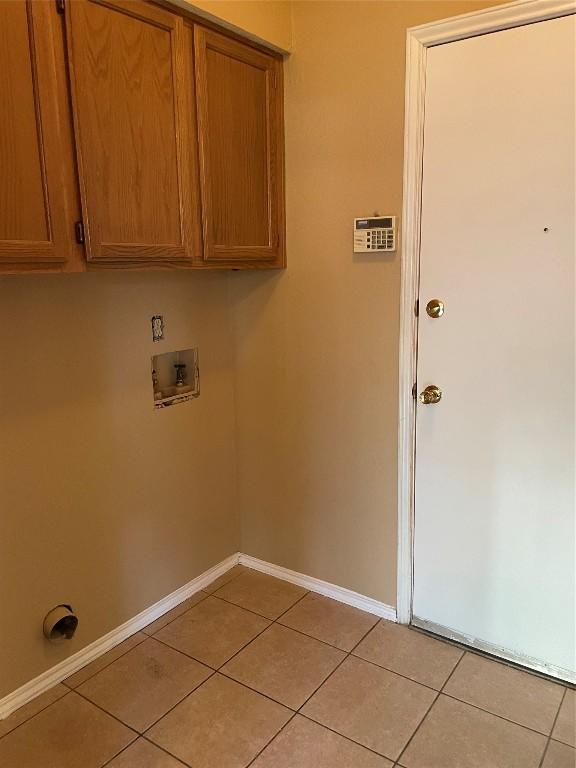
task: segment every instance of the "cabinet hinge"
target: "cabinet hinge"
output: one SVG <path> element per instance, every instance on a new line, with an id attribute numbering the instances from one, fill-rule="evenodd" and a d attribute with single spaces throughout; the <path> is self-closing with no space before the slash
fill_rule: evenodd
<path id="1" fill-rule="evenodd" d="M 417 383 L 414 383 L 412 389 L 412 396 L 415 400 L 416 399 L 417 393 Z"/>
<path id="2" fill-rule="evenodd" d="M 415 302 L 414 311 L 415 316 L 418 317 L 419 317 L 419 300 L 418 298 Z"/>
<path id="3" fill-rule="evenodd" d="M 75 232 L 76 242 L 79 244 L 85 244 L 85 238 L 84 227 L 83 223 L 80 219 L 79 221 L 75 222 Z"/>
<path id="4" fill-rule="evenodd" d="M 65 0 L 55 0 L 57 12 L 60 14 L 64 14 L 65 12 Z"/>

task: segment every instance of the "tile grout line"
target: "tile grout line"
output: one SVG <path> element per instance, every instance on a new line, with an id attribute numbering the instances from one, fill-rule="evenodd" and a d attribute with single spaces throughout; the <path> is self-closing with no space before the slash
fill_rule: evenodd
<path id="1" fill-rule="evenodd" d="M 341 733 L 333 728 L 323 723 L 313 719 L 312 717 L 301 712 L 296 712 L 295 714 L 312 723 L 319 726 L 324 729 L 333 733 L 346 741 L 351 743 L 376 756 L 387 760 L 394 764 L 394 760 L 370 747 L 365 744 L 358 741 L 351 737 Z"/>
<path id="2" fill-rule="evenodd" d="M 149 744 L 159 749 L 166 754 L 180 763 L 187 768 L 194 768 L 190 764 L 184 761 L 171 752 L 169 750 L 153 741 L 148 737 L 144 733 L 140 736 L 144 740 Z"/>
<path id="3" fill-rule="evenodd" d="M 308 591 L 305 595 L 301 596 L 296 602 L 280 614 L 276 619 L 257 612 L 243 606 L 221 597 L 215 594 L 209 596 L 214 597 L 228 604 L 239 608 L 259 617 L 267 620 L 272 624 L 276 623 L 281 627 L 291 630 L 325 645 L 331 648 L 339 650 L 349 655 L 351 652 L 329 642 L 321 639 L 302 630 L 280 622 L 280 619 L 298 605 L 298 603 L 310 594 L 319 594 Z M 380 617 L 375 617 L 375 622 L 363 636 L 362 639 L 382 620 Z M 329 600 L 333 598 L 322 596 Z M 357 647 L 358 643 L 354 645 L 354 649 Z M 193 606 L 190 610 L 197 606 Z M 367 614 L 372 616 L 373 614 Z"/>
<path id="4" fill-rule="evenodd" d="M 288 629 L 308 638 L 312 639 L 330 648 L 338 650 L 346 654 L 347 656 L 352 654 L 352 652 L 317 637 L 309 634 L 300 629 L 278 622 L 273 622 L 279 624 L 279 626 Z M 354 646 L 354 650 L 361 641 L 374 629 L 379 621 L 377 621 L 365 632 L 360 640 Z M 359 656 L 354 658 L 360 658 Z"/>
<path id="5" fill-rule="evenodd" d="M 401 678 L 437 693 L 441 692 L 442 689 L 439 689 L 408 676 L 391 668 L 378 663 L 355 654 L 350 654 L 356 659 L 396 675 Z M 459 659 L 456 665 L 459 663 L 460 659 Z"/>
<path id="6" fill-rule="evenodd" d="M 240 685 L 242 685 L 255 693 L 258 693 L 273 702 L 289 709 L 296 715 L 302 714 L 300 711 L 308 702 L 332 676 L 336 671 L 346 660 L 350 656 L 350 652 L 344 651 L 340 648 L 335 648 L 337 647 L 331 645 L 329 647 L 339 651 L 344 654 L 344 658 L 338 662 L 338 664 L 324 679 L 312 692 L 300 706 L 298 709 L 293 709 L 286 704 L 284 704 L 280 701 L 269 696 L 267 694 L 250 687 L 247 683 L 240 682 L 239 680 L 235 680 L 234 678 L 219 670 L 220 674 L 225 676 L 230 680 L 232 680 Z M 354 647 L 363 641 L 368 633 L 372 628 L 365 632 L 362 636 L 358 642 Z M 311 720 L 313 719 L 307 716 L 307 720 Z M 310 637 L 309 635 L 305 635 L 305 637 Z M 314 640 L 317 638 L 312 638 L 310 639 Z M 282 623 L 280 626 L 284 626 Z M 316 722 L 315 720 L 311 722 Z M 304 714 L 303 717 L 306 717 Z M 221 666 L 225 666 L 224 664 Z M 296 605 L 296 603 L 293 604 Z M 269 629 L 269 627 L 266 628 Z"/>
<path id="7" fill-rule="evenodd" d="M 208 669 L 211 669 L 211 674 L 197 685 L 181 699 L 172 706 L 162 715 L 158 718 L 149 726 L 145 730 L 140 733 L 141 736 L 154 743 L 146 734 L 160 722 L 165 717 L 173 711 L 177 706 L 181 704 L 206 683 L 216 675 L 218 671 L 211 668 Z"/>
<path id="8" fill-rule="evenodd" d="M 138 731 L 135 727 L 130 725 L 117 716 L 105 709 L 105 708 L 89 698 L 78 690 L 71 690 L 70 693 L 75 693 L 83 699 L 114 719 L 135 733 L 137 737 L 141 737 L 167 714 L 186 699 L 189 696 L 212 677 L 216 674 L 216 671 L 206 665 L 202 665 L 211 670 L 211 674 L 206 678 L 194 686 L 194 688 L 185 695 L 163 715 L 142 731 Z M 147 639 L 155 639 L 150 637 Z"/>
<path id="9" fill-rule="evenodd" d="M 283 704 L 275 699 L 266 695 L 246 684 L 239 681 L 222 671 L 222 667 L 224 666 L 249 645 L 254 640 L 262 634 L 276 622 L 279 626 L 293 631 L 301 635 L 314 640 L 333 649 L 338 650 L 361 661 L 385 670 L 406 680 L 428 689 L 435 693 L 437 699 L 439 693 L 443 693 L 446 697 L 503 720 L 519 727 L 524 728 L 542 736 L 549 738 L 547 734 L 537 730 L 531 727 L 493 712 L 478 705 L 457 697 L 445 691 L 445 687 L 463 658 L 469 651 L 462 648 L 457 644 L 449 643 L 452 647 L 461 651 L 461 656 L 440 690 L 427 684 L 401 673 L 396 670 L 360 656 L 354 652 L 369 633 L 382 621 L 387 621 L 381 618 L 377 620 L 375 624 L 367 630 L 361 638 L 353 647 L 349 652 L 341 648 L 300 630 L 281 623 L 280 619 L 300 602 L 307 595 L 303 595 L 293 605 L 288 608 L 276 619 L 271 619 L 230 601 L 222 598 L 217 598 L 224 602 L 247 611 L 261 618 L 268 620 L 270 623 L 266 628 L 256 635 L 236 652 L 233 656 L 217 668 L 213 667 L 202 660 L 186 652 L 172 646 L 153 635 L 149 636 L 171 649 L 179 652 L 191 659 L 206 666 L 217 671 L 228 679 L 241 684 L 250 690 L 264 696 L 273 702 Z M 193 610 L 197 605 L 194 605 L 189 611 Z M 445 641 L 437 639 L 437 641 L 442 643 Z M 184 615 L 182 614 L 173 621 Z M 210 596 L 217 597 L 215 594 Z M 157 631 L 160 632 L 163 627 Z M 360 743 L 353 740 L 354 743 Z M 309 720 L 315 721 L 308 717 Z M 346 660 L 344 658 L 341 663 Z M 325 682 L 330 678 L 326 678 Z M 427 636 L 426 633 L 421 633 Z M 333 674 L 334 670 L 329 676 Z M 561 684 L 556 683 L 562 687 Z M 563 701 L 564 693 L 562 699 Z"/>
<path id="10" fill-rule="evenodd" d="M 141 734 L 135 729 L 127 724 L 116 716 L 106 710 L 102 707 L 81 694 L 74 690 L 70 690 L 69 694 L 66 694 L 67 697 L 70 694 L 77 694 L 82 699 L 99 710 L 104 714 L 120 723 L 126 729 L 131 731 L 134 736 L 130 742 L 103 763 L 101 767 L 106 766 L 110 761 L 114 759 L 126 749 L 131 746 L 137 741 Z"/>
<path id="11" fill-rule="evenodd" d="M 285 728 L 294 720 L 297 715 L 303 717 L 311 722 L 317 722 L 302 714 L 301 710 L 306 704 L 331 677 L 337 670 L 350 656 L 352 652 L 377 625 L 380 622 L 378 621 L 366 631 L 349 652 L 342 651 L 345 655 L 338 664 L 332 671 L 316 688 L 306 699 L 297 710 L 293 710 L 293 714 L 289 719 L 282 727 L 262 748 L 248 764 L 245 768 L 250 768 L 264 751 L 274 741 L 275 741 Z M 285 627 L 285 625 L 279 623 L 279 619 L 298 604 L 307 595 L 303 595 L 300 599 L 276 619 L 273 623 L 278 623 L 280 626 Z M 339 736 L 360 746 L 363 746 L 345 736 L 335 731 L 331 731 Z M 336 646 L 331 646 L 327 643 L 325 644 L 332 648 Z M 321 725 L 321 727 L 326 727 L 321 724 L 317 723 L 317 725 Z M 309 638 L 310 636 L 300 633 Z M 379 753 L 374 753 L 380 757 Z M 289 626 L 288 629 L 292 629 Z M 310 639 L 316 639 L 315 637 Z M 342 650 L 341 648 L 336 650 Z M 276 700 L 272 699 L 270 700 L 274 701 Z M 332 730 L 331 728 L 326 730 Z M 368 750 L 372 752 L 374 750 Z"/>
<path id="12" fill-rule="evenodd" d="M 119 752 L 103 764 L 100 768 L 105 768 L 110 765 L 110 763 L 137 743 L 137 741 L 141 740 L 145 741 L 152 746 L 175 760 L 180 764 L 186 768 L 192 768 L 191 766 L 162 746 L 154 742 L 143 734 L 139 734 L 138 738 L 131 742 Z"/>
<path id="13" fill-rule="evenodd" d="M 264 616 L 263 614 L 257 614 L 251 611 L 249 611 L 251 614 L 269 622 L 267 626 L 255 636 L 249 640 L 241 647 L 228 659 L 219 666 L 217 667 L 213 667 L 205 661 L 181 649 L 171 645 L 166 641 L 156 636 L 164 629 L 164 627 L 160 628 L 156 634 L 148 636 L 148 639 L 153 639 L 172 649 L 181 653 L 192 659 L 213 669 L 219 670 L 239 653 L 243 650 L 254 640 L 267 629 L 269 629 L 273 624 L 278 623 L 278 626 L 296 633 L 302 636 L 313 640 L 334 650 L 337 650 L 348 655 L 351 653 L 346 650 L 300 630 L 278 622 L 277 621 Z M 229 601 L 221 601 L 238 608 L 241 610 L 248 610 L 234 603 L 230 603 Z M 287 611 L 291 610 L 291 608 L 296 606 L 297 603 L 290 607 Z M 197 606 L 194 606 L 188 610 L 191 611 Z M 183 614 L 178 618 L 182 618 L 188 611 Z M 368 632 L 373 628 L 372 626 Z M 381 666 L 376 664 L 375 664 L 375 666 Z M 360 657 L 355 657 L 356 658 L 362 658 Z"/>
<path id="14" fill-rule="evenodd" d="M 260 756 L 280 735 L 295 718 L 298 713 L 293 710 L 291 715 L 284 725 L 279 729 L 277 733 L 272 736 L 270 740 L 266 742 L 266 743 L 249 762 L 246 766 L 246 768 L 250 768 L 256 761 Z"/>
<path id="15" fill-rule="evenodd" d="M 547 734 L 525 725 L 488 710 L 464 700 L 456 697 L 444 691 L 440 691 L 445 697 L 457 702 L 461 703 L 474 709 L 497 718 L 506 722 L 534 733 L 544 738 L 549 738 Z"/>
<path id="16" fill-rule="evenodd" d="M 264 693 L 244 682 L 238 680 L 232 677 L 228 674 L 220 670 L 216 670 L 217 674 L 227 679 L 227 680 L 237 684 L 277 705 L 281 706 L 289 710 L 294 714 L 299 714 L 299 711 L 273 698 L 269 695 Z"/>
<path id="17" fill-rule="evenodd" d="M 153 746 L 176 760 L 184 766 L 190 767 L 171 753 L 145 736 L 145 733 L 153 727 L 164 717 L 216 674 L 216 670 L 183 652 L 173 648 L 157 638 L 152 634 L 147 634 L 144 627 L 140 632 L 145 635 L 145 638 L 134 646 L 89 677 L 76 687 L 79 687 L 128 653 L 146 640 L 152 639 L 168 648 L 181 654 L 195 661 L 212 670 L 211 674 L 194 688 L 150 726 L 141 732 L 133 728 L 83 695 L 75 689 L 68 686 L 70 693 L 75 692 L 84 699 L 115 719 L 131 730 L 136 732 L 138 735 L 121 750 L 105 762 L 100 768 L 106 768 L 114 759 L 134 745 L 139 738 L 143 739 Z M 195 594 L 203 593 L 203 597 L 191 607 L 169 621 L 157 630 L 158 632 L 186 613 L 202 603 L 202 602 L 212 595 L 202 590 Z M 224 586 L 242 574 L 238 574 L 221 586 Z M 155 622 L 151 622 L 148 626 Z"/>
<path id="18" fill-rule="evenodd" d="M 450 679 L 458 666 L 466 654 L 469 653 L 472 655 L 475 655 L 473 651 L 464 651 L 464 649 L 459 649 L 462 650 L 462 655 L 456 664 L 454 668 L 447 677 L 445 682 L 440 689 L 434 688 L 430 685 L 420 682 L 420 680 L 416 680 L 412 677 L 409 677 L 394 669 L 392 669 L 369 659 L 366 659 L 361 656 L 357 656 L 356 654 L 352 654 L 355 659 L 359 659 L 360 661 L 364 661 L 368 664 L 373 664 L 371 665 L 380 669 L 385 669 L 386 671 L 398 676 L 412 683 L 415 683 L 435 693 L 440 693 L 447 698 L 453 701 L 457 701 L 467 706 L 485 713 L 485 714 L 490 715 L 511 724 L 511 725 L 515 725 L 520 728 L 524 728 L 528 731 L 531 731 L 532 733 L 536 733 L 540 736 L 544 736 L 544 738 L 549 738 L 548 734 L 538 731 L 534 728 L 528 725 L 524 725 L 524 723 L 520 723 L 516 720 L 512 720 L 509 718 L 499 714 L 489 709 L 485 709 L 479 705 L 465 700 L 467 699 L 459 699 L 458 696 L 455 696 L 451 693 L 447 693 L 444 689 Z M 565 695 L 563 692 L 561 701 L 563 701 Z M 569 690 L 564 686 L 560 685 L 560 687 Z M 525 674 L 531 674 L 529 671 Z M 387 621 L 384 618 L 383 621 Z M 551 739 L 554 741 L 556 739 Z M 554 725 L 551 727 L 554 728 Z M 554 721 L 556 721 L 556 717 Z"/>
<path id="19" fill-rule="evenodd" d="M 237 651 L 223 664 L 219 667 L 218 671 L 224 666 L 234 659 L 240 652 L 244 650 L 274 624 L 286 613 L 302 601 L 308 593 L 308 590 L 304 595 L 300 596 L 296 601 L 278 616 L 277 619 L 271 619 L 268 617 L 264 617 L 260 614 L 254 614 L 267 619 L 270 623 L 260 632 L 245 645 Z"/>
<path id="20" fill-rule="evenodd" d="M 327 726 L 323 723 L 320 723 L 303 713 L 302 709 L 312 698 L 329 680 L 344 663 L 351 657 L 358 658 L 353 653 L 364 640 L 375 628 L 384 619 L 380 619 L 373 626 L 369 628 L 355 644 L 329 676 L 323 681 L 301 706 L 297 713 L 308 720 L 315 723 L 320 726 L 326 728 L 339 736 L 381 757 L 390 758 L 355 740 Z"/>
<path id="21" fill-rule="evenodd" d="M 341 652 L 350 655 L 382 619 L 376 619 L 374 624 L 370 627 L 354 645 L 352 649 L 348 651 L 340 647 L 291 626 L 281 623 L 280 619 L 299 604 L 310 592 L 303 595 L 294 603 L 279 615 L 277 619 L 273 619 L 225 599 L 218 597 L 215 593 L 206 597 L 214 597 L 219 600 L 251 614 L 269 622 L 267 626 L 255 635 L 242 646 L 231 656 L 218 667 L 214 667 L 202 659 L 188 652 L 174 646 L 157 636 L 165 627 L 162 627 L 154 634 L 147 636 L 148 639 L 153 639 L 171 649 L 180 653 L 193 660 L 221 673 L 230 679 L 234 679 L 225 673 L 221 672 L 222 668 L 231 661 L 243 650 L 274 624 L 278 624 L 282 628 L 290 630 L 302 636 L 309 638 L 330 648 Z M 181 614 L 170 622 L 171 624 L 181 618 L 187 613 L 193 610 L 205 600 L 200 601 L 200 602 Z M 380 667 L 396 674 L 400 674 L 394 671 L 358 656 L 354 657 Z M 410 678 L 405 678 L 421 685 L 426 685 Z M 253 690 L 251 686 L 245 686 Z"/>
<path id="22" fill-rule="evenodd" d="M 438 691 L 427 709 L 411 735 L 408 739 L 406 743 L 396 758 L 396 762 L 400 761 L 411 743 L 420 729 L 422 725 L 428 716 L 434 705 L 440 696 L 440 691 Z"/>
<path id="23" fill-rule="evenodd" d="M 0 740 L 4 738 L 46 710 L 52 706 L 72 693 L 72 689 L 67 687 L 66 692 L 62 696 L 46 705 L 36 712 L 27 717 L 21 722 L 13 728 L 8 731 L 0 736 Z M 53 688 L 47 690 L 51 690 L 58 686 L 53 686 Z M 15 713 L 11 713 L 14 714 L 19 711 L 15 709 Z"/>
<path id="24" fill-rule="evenodd" d="M 333 675 L 352 654 L 353 652 L 368 635 L 376 625 L 376 624 L 366 631 L 350 651 L 346 652 L 344 657 L 329 675 L 324 680 L 302 704 L 296 712 L 300 713 L 302 709 L 319 690 L 322 686 L 326 684 Z"/>
<path id="25" fill-rule="evenodd" d="M 144 635 L 143 639 L 123 652 L 108 663 L 83 680 L 75 686 L 66 683 L 66 679 L 62 681 L 62 684 L 66 686 L 70 691 L 74 691 L 79 687 L 92 678 L 109 667 L 113 663 L 121 658 L 149 638 L 151 636 L 148 636 L 140 630 L 131 635 L 122 642 L 127 642 L 130 638 L 134 637 L 138 634 L 142 634 Z M 81 671 L 85 667 L 81 667 L 79 670 L 68 677 L 71 677 Z M 95 662 L 89 662 L 86 667 L 90 664 Z M 115 649 L 113 648 L 108 652 L 111 652 Z M 120 646 L 115 646 L 116 648 Z M 97 661 L 98 659 L 93 660 Z"/>
<path id="26" fill-rule="evenodd" d="M 278 732 L 271 737 L 260 751 L 246 767 L 248 768 L 261 753 L 291 721 L 297 713 L 289 707 L 269 697 L 230 677 L 220 670 L 272 626 L 278 620 L 272 620 L 254 612 L 250 611 L 261 618 L 266 618 L 270 623 L 260 632 L 241 648 L 237 651 L 217 669 L 205 680 L 172 708 L 168 711 L 144 732 L 143 737 L 151 743 L 157 746 L 155 742 L 149 737 L 146 734 L 175 708 L 213 677 L 218 674 L 247 689 L 264 697 L 275 704 L 279 704 L 293 713 L 287 721 Z M 277 617 L 279 618 L 296 605 L 310 592 L 308 590 L 284 611 Z M 233 603 L 229 603 L 238 607 L 243 607 Z"/>
<path id="27" fill-rule="evenodd" d="M 550 738 L 547 739 L 542 755 L 538 764 L 538 768 L 542 768 L 550 744 Z"/>
<path id="28" fill-rule="evenodd" d="M 220 668 L 212 666 L 212 665 L 193 656 L 189 653 L 180 649 L 174 647 L 165 641 L 161 639 L 154 636 L 150 636 L 149 640 L 151 639 L 168 649 L 184 656 L 188 659 L 200 664 L 215 672 Z"/>
<path id="29" fill-rule="evenodd" d="M 135 738 L 139 737 L 141 734 L 137 729 L 129 725 L 124 721 L 117 716 L 107 710 L 103 707 L 77 691 L 71 691 L 87 702 L 118 722 L 126 728 L 130 730 L 135 734 Z"/>
<path id="30" fill-rule="evenodd" d="M 118 752 L 111 757 L 106 760 L 99 768 L 105 768 L 114 760 L 125 752 L 134 744 L 135 744 L 138 739 L 136 739 L 128 744 L 124 747 Z"/>
<path id="31" fill-rule="evenodd" d="M 344 662 L 349 655 L 355 658 L 387 671 L 408 681 L 424 687 L 434 692 L 436 695 L 431 705 L 401 754 L 401 756 L 423 722 L 432 707 L 441 694 L 453 700 L 471 707 L 477 710 L 498 718 L 518 727 L 525 729 L 551 740 L 551 731 L 549 735 L 524 724 L 508 718 L 465 700 L 446 692 L 445 688 L 461 662 L 468 653 L 485 658 L 484 654 L 476 653 L 474 649 L 466 649 L 460 644 L 453 642 L 446 642 L 446 644 L 460 651 L 461 655 L 440 689 L 437 689 L 413 678 L 407 676 L 395 670 L 359 656 L 355 653 L 356 649 L 369 633 L 381 622 L 386 620 L 381 618 L 370 628 L 369 628 L 358 642 L 354 646 L 351 650 L 347 652 L 340 648 L 300 630 L 281 623 L 280 620 L 292 608 L 296 606 L 298 602 L 288 609 L 271 623 L 277 623 L 281 626 L 292 630 L 304 636 L 308 637 L 335 649 L 345 652 L 347 655 L 316 690 L 296 712 L 305 717 L 313 722 L 318 722 L 303 714 L 300 710 L 317 691 L 321 687 L 325 684 L 332 675 Z M 560 704 L 562 703 L 568 687 L 564 685 L 560 681 L 540 675 L 533 675 L 533 676 L 560 686 L 564 691 Z M 531 670 L 525 670 L 513 664 L 504 664 L 511 669 L 517 669 L 525 674 L 532 675 Z M 433 638 L 439 642 L 444 643 L 445 639 L 436 638 L 425 632 L 419 632 L 424 636 Z M 364 745 L 351 739 L 348 739 L 354 743 L 369 749 Z M 552 726 L 552 731 L 560 709 L 559 706 L 554 723 Z M 489 658 L 496 663 L 500 663 L 498 659 Z M 349 738 L 341 734 L 336 731 L 332 731 L 345 738 Z M 256 692 L 261 693 L 249 686 L 245 686 Z M 326 727 L 323 723 L 317 723 Z M 226 674 L 221 672 L 221 673 L 228 677 Z M 267 697 L 274 701 L 271 697 Z M 381 754 L 376 752 L 375 754 Z"/>
<path id="32" fill-rule="evenodd" d="M 131 748 L 141 739 L 146 741 L 146 742 L 177 761 L 180 764 L 186 768 L 191 768 L 189 764 L 185 763 L 168 751 L 146 738 L 141 734 L 134 740 L 127 745 L 112 757 L 107 760 L 99 768 L 107 768 L 113 761 Z"/>
<path id="33" fill-rule="evenodd" d="M 399 762 L 403 757 L 416 735 L 427 718 L 433 707 L 438 700 L 444 689 L 466 655 L 466 651 L 463 651 L 460 657 L 449 674 L 441 687 L 437 692 L 436 695 L 412 734 L 399 754 L 396 758 L 396 762 Z"/>
<path id="34" fill-rule="evenodd" d="M 248 764 L 245 768 L 250 768 L 253 764 L 264 751 L 280 734 L 299 713 L 300 715 L 300 711 L 310 699 L 327 681 L 334 673 L 344 662 L 349 656 L 350 652 L 342 651 L 345 655 L 334 669 L 317 687 L 310 695 L 300 706 L 297 710 L 292 710 L 293 712 L 292 716 L 289 719 L 282 727 L 262 748 Z M 307 594 L 311 594 L 309 590 L 304 595 L 285 611 L 279 616 L 274 620 L 270 626 L 273 624 L 277 624 L 282 627 L 292 629 L 288 627 L 285 627 L 285 625 L 279 623 L 279 620 L 289 611 L 301 602 L 305 598 Z M 356 648 L 358 644 L 362 641 L 378 622 L 368 629 L 360 639 L 354 646 L 352 650 Z M 301 632 L 301 634 L 307 637 L 311 637 Z M 332 648 L 335 648 L 326 643 L 325 644 Z M 266 698 L 270 698 L 271 701 L 276 701 L 267 696 Z M 263 695 L 259 691 L 260 695 Z M 312 639 L 317 639 L 315 638 L 309 638 Z M 244 683 L 239 683 L 242 685 Z"/>
<path id="35" fill-rule="evenodd" d="M 218 595 L 216 592 L 208 597 L 213 597 L 229 605 L 232 605 L 248 612 L 252 614 L 261 618 L 265 618 L 272 623 L 276 623 L 277 619 L 258 612 Z M 280 614 L 279 618 L 282 616 L 298 603 L 295 603 Z M 298 598 L 298 602 L 309 593 L 307 590 L 306 594 Z"/>
<path id="36" fill-rule="evenodd" d="M 245 645 L 230 657 L 227 661 L 222 664 L 219 668 L 215 669 L 204 664 L 207 667 L 212 670 L 212 674 L 211 674 L 191 691 L 173 706 L 169 709 L 143 732 L 142 735 L 146 737 L 149 742 L 156 744 L 150 738 L 145 735 L 180 704 L 184 702 L 185 700 L 217 674 L 219 674 L 251 690 L 249 687 L 237 681 L 220 671 L 224 666 L 242 651 L 244 650 L 270 627 L 275 621 L 268 620 L 272 622 L 265 627 Z M 292 605 L 295 605 L 307 595 L 303 595 Z M 176 652 L 181 653 L 189 658 L 193 658 L 189 656 L 181 651 Z M 279 705 L 277 701 L 266 696 L 270 700 Z M 293 606 L 289 606 L 281 615 L 282 615 Z M 257 691 L 254 692 L 264 695 Z M 259 614 L 255 614 L 262 618 Z M 174 650 L 171 646 L 167 646 Z M 162 642 L 161 640 L 156 642 Z M 198 660 L 194 659 L 192 660 L 196 661 Z M 285 708 L 289 709 L 291 708 L 287 707 Z"/>
<path id="37" fill-rule="evenodd" d="M 176 616 L 168 621 L 156 630 L 157 633 L 162 629 L 171 624 L 187 612 L 206 600 L 210 595 L 202 590 L 200 590 L 170 610 L 174 610 L 179 607 L 185 602 L 198 595 L 201 595 L 200 599 L 189 608 L 186 609 Z M 166 612 L 166 613 L 151 622 L 140 630 L 140 631 L 148 637 L 152 637 L 155 633 L 150 634 L 146 631 L 150 626 L 163 618 L 169 611 Z"/>
<path id="38" fill-rule="evenodd" d="M 552 734 L 559 716 L 562 705 L 567 695 L 568 688 L 566 688 L 560 701 L 557 712 L 552 724 L 549 735 L 547 739 L 543 753 L 541 759 L 539 763 L 539 768 L 543 768 L 542 767 L 552 739 Z"/>
<path id="39" fill-rule="evenodd" d="M 354 654 L 354 658 L 385 670 L 406 680 L 428 689 L 436 693 L 440 693 L 450 699 L 458 702 L 502 720 L 511 724 L 530 731 L 548 739 L 548 735 L 529 726 L 511 719 L 463 699 L 461 699 L 454 695 L 445 691 L 444 687 L 448 682 L 453 673 L 456 669 L 463 657 L 469 651 L 463 651 L 463 656 L 460 658 L 441 689 L 436 689 L 431 686 L 409 677 L 395 670 Z"/>
<path id="40" fill-rule="evenodd" d="M 362 636 L 355 644 L 350 651 L 346 651 L 325 641 L 319 639 L 302 631 L 281 623 L 280 621 L 285 615 L 299 604 L 311 591 L 307 591 L 306 593 L 279 615 L 276 619 L 272 619 L 242 606 L 220 597 L 214 593 L 208 596 L 216 597 L 222 601 L 258 616 L 269 621 L 271 623 L 239 649 L 226 661 L 216 669 L 210 677 L 217 673 L 259 695 L 264 697 L 270 701 L 285 707 L 291 710 L 292 708 L 252 687 L 244 682 L 237 680 L 221 670 L 227 663 L 231 661 L 261 635 L 274 624 L 278 624 L 281 627 L 294 631 L 299 634 L 314 640 L 333 649 L 338 650 L 346 654 L 345 656 L 328 676 L 310 695 L 297 710 L 292 710 L 294 713 L 284 725 L 280 731 L 271 738 L 249 765 L 251 765 L 256 758 L 282 731 L 294 718 L 297 713 L 306 719 L 319 725 L 326 728 L 339 736 L 380 756 L 382 755 L 363 744 L 352 739 L 302 713 L 301 710 L 315 694 L 331 677 L 350 655 L 359 660 L 385 670 L 408 681 L 432 691 L 436 694 L 433 701 L 397 759 L 401 757 L 423 723 L 430 711 L 432 707 L 439 697 L 441 693 L 451 699 L 472 707 L 473 708 L 503 720 L 519 727 L 524 728 L 545 737 L 546 735 L 529 727 L 509 719 L 466 701 L 460 699 L 445 692 L 445 687 L 455 672 L 460 663 L 468 652 L 459 646 L 452 644 L 452 647 L 461 649 L 461 655 L 442 686 L 440 690 L 434 688 L 404 675 L 394 670 L 358 656 L 354 652 L 370 632 L 384 619 L 380 618 Z M 214 669 L 199 659 L 172 647 L 157 638 L 154 638 L 168 647 L 179 652 L 188 657 L 205 665 L 212 669 Z M 187 610 L 192 610 L 197 606 L 193 606 Z M 201 685 L 208 681 L 208 677 Z M 237 575 L 231 582 L 238 577 Z M 441 639 L 437 642 L 443 642 Z M 166 714 L 174 708 L 171 708 Z M 197 690 L 198 686 L 193 690 Z"/>

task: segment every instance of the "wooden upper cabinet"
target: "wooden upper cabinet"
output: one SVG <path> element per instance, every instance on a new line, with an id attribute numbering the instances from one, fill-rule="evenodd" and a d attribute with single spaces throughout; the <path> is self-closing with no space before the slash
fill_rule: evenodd
<path id="1" fill-rule="evenodd" d="M 92 267 L 136 267 L 264 268 L 284 266 L 284 220 L 282 62 L 278 57 L 204 27 L 172 11 L 141 0 L 0 0 L 0 272 L 75 271 Z"/>
<path id="2" fill-rule="evenodd" d="M 278 59 L 206 28 L 195 26 L 196 95 L 200 162 L 200 178 L 205 262 L 256 266 L 284 266 L 283 118 L 282 109 L 282 65 Z"/>
<path id="3" fill-rule="evenodd" d="M 75 0 L 66 3 L 68 50 L 79 175 L 88 262 L 144 265 L 181 264 L 201 258 L 202 248 L 196 173 L 196 129 L 193 122 L 192 31 L 179 16 L 139 0 Z"/>
<path id="4" fill-rule="evenodd" d="M 25 271 L 29 269 L 66 269 L 76 257 L 74 238 L 72 156 L 70 133 L 63 54 L 63 32 L 55 4 L 44 2 L 25 2 L 21 0 L 1 0 L 0 8 L 0 271 Z"/>

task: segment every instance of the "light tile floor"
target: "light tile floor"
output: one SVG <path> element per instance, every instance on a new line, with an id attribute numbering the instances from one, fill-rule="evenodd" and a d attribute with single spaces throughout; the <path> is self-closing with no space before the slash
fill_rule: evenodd
<path id="1" fill-rule="evenodd" d="M 0 723 L 0 768 L 308 768 L 576 768 L 574 690 L 402 627 L 238 565 L 214 583 Z"/>

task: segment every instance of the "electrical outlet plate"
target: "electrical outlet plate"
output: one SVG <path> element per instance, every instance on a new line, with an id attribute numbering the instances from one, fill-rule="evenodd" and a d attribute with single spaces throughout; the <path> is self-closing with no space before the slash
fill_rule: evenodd
<path id="1" fill-rule="evenodd" d="M 158 342 L 164 340 L 164 319 L 162 315 L 155 315 L 151 317 L 152 334 L 152 338 L 153 342 Z"/>

